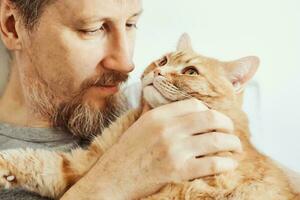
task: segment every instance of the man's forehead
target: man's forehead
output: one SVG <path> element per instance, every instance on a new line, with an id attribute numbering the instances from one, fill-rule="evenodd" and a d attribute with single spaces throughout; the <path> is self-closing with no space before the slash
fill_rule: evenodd
<path id="1" fill-rule="evenodd" d="M 99 17 L 104 18 L 114 18 L 124 17 L 129 18 L 139 14 L 142 10 L 142 0 L 75 0 L 77 1 L 71 0 L 59 0 L 61 1 L 56 1 L 55 6 L 58 10 L 60 14 L 67 16 L 67 15 L 75 17 L 75 16 L 91 18 L 95 18 Z"/>

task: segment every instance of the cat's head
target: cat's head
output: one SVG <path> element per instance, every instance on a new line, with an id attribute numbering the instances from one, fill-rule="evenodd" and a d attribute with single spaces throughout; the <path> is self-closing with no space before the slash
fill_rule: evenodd
<path id="1" fill-rule="evenodd" d="M 190 38 L 186 33 L 179 39 L 177 50 L 174 52 L 167 54 L 160 59 L 150 64 L 150 65 L 145 71 L 142 77 L 143 89 L 143 98 L 152 108 L 175 101 L 182 100 L 188 98 L 194 97 L 202 101 L 212 108 L 230 108 L 233 104 L 237 103 L 237 98 L 245 86 L 254 75 L 259 65 L 259 58 L 252 56 L 243 58 L 233 61 L 227 62 L 223 62 L 216 59 L 210 58 L 197 54 L 192 48 Z"/>

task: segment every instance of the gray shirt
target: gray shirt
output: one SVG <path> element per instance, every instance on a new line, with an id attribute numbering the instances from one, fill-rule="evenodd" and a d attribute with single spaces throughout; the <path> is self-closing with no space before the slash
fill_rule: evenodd
<path id="1" fill-rule="evenodd" d="M 70 134 L 58 129 L 50 128 L 31 128 L 12 126 L 14 125 L 0 123 L 0 150 L 3 150 L 17 148 L 28 148 L 41 149 L 39 148 L 46 149 L 67 151 L 80 145 L 80 139 L 76 138 Z M 17 189 L 15 190 L 0 190 L 0 199 L 3 200 L 50 200 L 47 198 L 43 198 L 38 195 Z"/>

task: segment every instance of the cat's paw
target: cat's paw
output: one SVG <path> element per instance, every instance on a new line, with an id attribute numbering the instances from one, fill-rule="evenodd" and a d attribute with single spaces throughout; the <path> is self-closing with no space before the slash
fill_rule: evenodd
<path id="1" fill-rule="evenodd" d="M 8 167 L 8 165 L 1 155 L 0 156 L 0 187 L 3 188 L 8 189 L 13 187 L 16 183 L 16 178 L 11 172 Z"/>

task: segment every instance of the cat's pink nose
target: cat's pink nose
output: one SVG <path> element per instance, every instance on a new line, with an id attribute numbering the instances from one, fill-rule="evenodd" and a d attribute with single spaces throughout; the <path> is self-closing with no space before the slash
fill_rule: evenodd
<path id="1" fill-rule="evenodd" d="M 154 71 L 154 75 L 157 76 L 163 75 L 161 73 L 161 70 L 159 69 L 155 69 Z"/>

